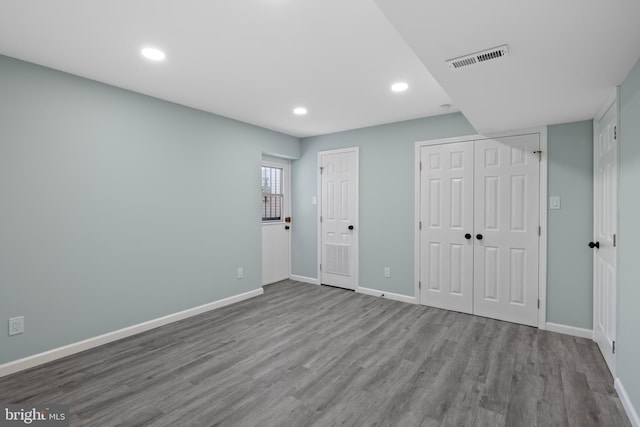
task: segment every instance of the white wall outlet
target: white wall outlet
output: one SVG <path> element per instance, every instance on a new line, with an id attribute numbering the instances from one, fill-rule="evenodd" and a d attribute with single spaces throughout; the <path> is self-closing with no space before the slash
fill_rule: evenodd
<path id="1" fill-rule="evenodd" d="M 317 205 L 317 197 L 315 196 L 313 196 L 311 202 L 313 205 Z"/>
<path id="2" fill-rule="evenodd" d="M 391 271 L 390 267 L 385 267 L 384 270 L 384 277 L 389 278 L 391 277 Z"/>
<path id="3" fill-rule="evenodd" d="M 551 196 L 549 199 L 549 209 L 552 209 L 557 210 L 561 209 L 561 205 L 560 198 L 559 196 Z"/>
<path id="4" fill-rule="evenodd" d="M 18 316 L 20 317 L 10 318 L 9 321 L 9 336 L 20 334 L 24 333 L 24 316 Z"/>
<path id="5" fill-rule="evenodd" d="M 237 268 L 237 278 L 239 279 L 243 279 L 244 275 L 243 277 L 244 272 L 243 274 L 243 268 L 239 267 L 241 268 Z"/>

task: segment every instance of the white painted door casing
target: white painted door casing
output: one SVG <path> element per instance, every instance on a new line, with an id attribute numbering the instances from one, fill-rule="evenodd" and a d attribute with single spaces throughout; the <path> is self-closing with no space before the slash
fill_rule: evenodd
<path id="1" fill-rule="evenodd" d="M 594 248 L 594 276 L 593 280 L 594 298 L 594 340 L 599 347 L 608 366 L 614 377 L 616 373 L 616 360 L 614 351 L 617 329 L 617 226 L 618 205 L 617 198 L 618 174 L 617 108 L 617 103 L 613 102 L 600 119 L 594 120 L 594 230 L 593 243 L 598 242 L 599 248 Z"/>
<path id="2" fill-rule="evenodd" d="M 320 283 L 355 290 L 358 285 L 358 237 L 359 233 L 358 212 L 358 159 L 359 151 L 357 147 L 347 149 L 318 152 L 320 195 L 320 216 L 319 220 L 320 248 L 319 273 Z"/>

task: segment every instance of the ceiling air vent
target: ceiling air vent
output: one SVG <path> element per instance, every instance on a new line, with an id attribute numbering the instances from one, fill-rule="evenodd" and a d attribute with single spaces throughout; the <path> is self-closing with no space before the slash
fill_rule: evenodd
<path id="1" fill-rule="evenodd" d="M 480 63 L 497 59 L 507 56 L 509 53 L 507 44 L 494 48 L 481 51 L 474 53 L 451 59 L 446 61 L 447 65 L 452 69 L 457 69 L 462 68 Z"/>

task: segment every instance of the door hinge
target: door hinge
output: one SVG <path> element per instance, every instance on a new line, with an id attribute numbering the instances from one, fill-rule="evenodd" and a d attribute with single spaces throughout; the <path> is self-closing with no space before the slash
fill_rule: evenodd
<path id="1" fill-rule="evenodd" d="M 423 222 L 419 221 L 419 230 L 422 230 L 422 223 Z"/>
<path id="2" fill-rule="evenodd" d="M 615 234 L 613 234 L 613 247 L 616 247 L 617 245 L 617 235 Z"/>
<path id="3" fill-rule="evenodd" d="M 319 167 L 320 173 L 321 175 L 323 172 L 324 167 L 322 166 Z"/>
<path id="4" fill-rule="evenodd" d="M 537 300 L 537 306 L 539 310 L 540 307 L 540 299 Z"/>
<path id="5" fill-rule="evenodd" d="M 615 354 L 616 346 L 616 342 L 614 341 L 616 340 L 612 341 L 612 353 Z"/>
<path id="6" fill-rule="evenodd" d="M 419 169 L 422 170 L 422 162 L 420 162 L 419 165 Z"/>
<path id="7" fill-rule="evenodd" d="M 319 270 L 322 271 L 322 265 L 320 262 L 319 266 Z"/>
<path id="8" fill-rule="evenodd" d="M 614 140 L 617 140 L 617 126 L 614 126 Z"/>
<path id="9" fill-rule="evenodd" d="M 323 217 L 321 215 L 320 217 L 320 223 L 324 222 L 323 221 Z"/>
<path id="10" fill-rule="evenodd" d="M 538 233 L 540 237 L 541 235 L 541 227 L 540 225 L 538 231 L 540 232 Z"/>
<path id="11" fill-rule="evenodd" d="M 419 290 L 421 290 L 421 281 L 419 281 Z"/>

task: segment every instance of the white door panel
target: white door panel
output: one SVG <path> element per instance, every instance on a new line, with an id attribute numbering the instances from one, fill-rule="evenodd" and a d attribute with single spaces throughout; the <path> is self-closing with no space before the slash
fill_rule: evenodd
<path id="1" fill-rule="evenodd" d="M 600 349 L 611 371 L 615 375 L 615 367 L 614 344 L 616 337 L 617 298 L 616 257 L 616 249 L 614 241 L 617 230 L 617 130 L 617 112 L 615 102 L 601 120 L 595 123 L 594 158 L 595 183 L 594 188 L 594 238 L 599 247 L 594 249 L 594 338 Z"/>
<path id="2" fill-rule="evenodd" d="M 262 229 L 262 285 L 273 283 L 289 278 L 289 234 L 285 227 L 285 223 L 278 223 L 276 224 L 263 224 Z"/>
<path id="3" fill-rule="evenodd" d="M 423 166 L 421 177 L 421 211 L 425 213 L 422 223 L 421 244 L 421 276 L 420 280 L 423 285 L 419 300 L 422 304 L 469 313 L 472 313 L 473 259 L 473 241 L 465 238 L 465 234 L 473 234 L 473 141 L 427 146 L 421 148 L 421 162 Z"/>
<path id="4" fill-rule="evenodd" d="M 539 151 L 539 136 L 535 134 L 477 141 L 475 149 L 475 202 L 474 229 L 475 233 L 474 274 L 474 314 L 534 326 L 538 324 L 538 273 L 539 209 L 539 155 L 533 152 Z"/>
<path id="5" fill-rule="evenodd" d="M 341 150 L 336 152 L 320 153 L 319 159 L 321 170 L 320 180 L 321 184 L 321 272 L 321 283 L 351 289 L 356 289 L 357 246 L 358 238 L 357 198 L 358 154 L 357 150 Z"/>
<path id="6" fill-rule="evenodd" d="M 286 160 L 263 156 L 263 167 L 282 169 L 282 182 L 278 184 L 278 188 L 282 190 L 282 197 L 280 209 L 267 209 L 271 212 L 275 212 L 280 216 L 280 220 L 270 221 L 263 221 L 262 226 L 262 285 L 274 283 L 288 278 L 290 273 L 290 244 L 289 223 L 285 223 L 285 218 L 290 215 L 290 204 L 289 200 L 290 186 L 290 163 Z M 272 203 L 269 198 L 262 203 Z M 263 198 L 265 184 L 263 181 Z M 267 183 L 270 185 L 274 183 Z"/>

